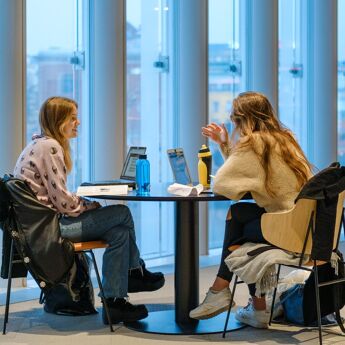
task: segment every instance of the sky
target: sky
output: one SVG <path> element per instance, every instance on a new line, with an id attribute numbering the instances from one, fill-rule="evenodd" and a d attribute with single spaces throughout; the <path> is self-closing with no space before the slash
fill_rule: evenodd
<path id="1" fill-rule="evenodd" d="M 42 50 L 46 50 L 50 48 L 58 48 L 73 51 L 76 43 L 76 0 L 27 0 L 27 48 L 28 54 L 32 55 Z M 210 21 L 217 23 L 217 25 L 211 25 L 209 36 L 212 43 L 227 43 L 231 38 L 231 30 L 232 26 L 228 19 L 232 17 L 231 6 L 231 0 L 210 0 Z M 145 0 L 127 0 L 127 20 L 137 28 L 140 24 L 141 7 Z"/>
<path id="2" fill-rule="evenodd" d="M 76 43 L 76 0 L 27 0 L 27 48 L 28 54 L 32 55 L 42 50 L 47 50 L 51 48 L 58 48 L 62 50 L 74 51 Z M 240 0 L 209 0 L 209 43 L 230 43 L 233 39 L 233 23 L 229 20 L 232 18 L 233 4 L 236 4 L 235 11 L 238 11 L 238 4 Z M 146 1 L 154 4 L 155 0 L 127 0 L 127 20 L 137 28 L 140 24 L 141 7 Z M 338 35 L 339 52 L 341 60 L 345 59 L 345 41 L 342 35 Z M 339 0 L 339 16 L 344 16 L 345 10 L 345 0 Z M 345 20 L 338 19 L 339 32 L 345 32 Z M 238 42 L 238 36 L 235 34 L 234 40 Z M 238 31 L 237 22 L 234 31 Z M 281 33 L 283 37 L 285 33 Z"/>
<path id="3" fill-rule="evenodd" d="M 76 39 L 76 17 L 75 0 L 27 0 L 27 52 L 31 55 L 36 53 L 41 50 L 46 50 L 53 47 L 58 47 L 64 50 L 74 50 Z"/>

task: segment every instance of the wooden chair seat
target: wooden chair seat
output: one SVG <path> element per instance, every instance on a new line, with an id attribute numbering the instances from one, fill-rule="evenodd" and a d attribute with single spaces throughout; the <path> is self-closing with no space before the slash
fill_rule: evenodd
<path id="1" fill-rule="evenodd" d="M 325 264 L 328 262 L 324 261 L 317 260 L 316 262 L 316 266 L 320 266 Z M 312 266 L 314 265 L 314 261 L 312 260 L 310 260 L 306 263 L 302 265 L 305 266 Z"/>
<path id="2" fill-rule="evenodd" d="M 79 242 L 73 243 L 74 247 L 74 250 L 77 252 L 94 249 L 99 248 L 106 248 L 109 246 L 107 242 L 100 240 L 98 241 Z"/>
<path id="3" fill-rule="evenodd" d="M 230 245 L 232 246 L 228 247 L 228 250 L 232 252 L 236 250 L 242 246 L 240 245 Z"/>

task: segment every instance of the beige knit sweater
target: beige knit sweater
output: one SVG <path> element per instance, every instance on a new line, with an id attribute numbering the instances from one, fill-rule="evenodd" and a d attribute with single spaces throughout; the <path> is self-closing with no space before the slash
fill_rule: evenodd
<path id="1" fill-rule="evenodd" d="M 292 208 L 299 191 L 297 180 L 294 173 L 282 159 L 277 150 L 272 153 L 271 161 L 272 171 L 271 188 L 276 193 L 274 197 L 270 196 L 265 187 L 265 171 L 260 163 L 259 158 L 249 146 L 239 148 L 222 150 L 224 156 L 228 156 L 223 164 L 218 171 L 215 177 L 213 191 L 226 197 L 233 200 L 240 200 L 249 191 L 257 204 L 268 212 L 279 212 L 288 210 Z M 262 141 L 259 135 L 254 136 L 256 148 L 261 152 L 262 146 Z M 241 141 L 247 140 L 244 136 Z"/>

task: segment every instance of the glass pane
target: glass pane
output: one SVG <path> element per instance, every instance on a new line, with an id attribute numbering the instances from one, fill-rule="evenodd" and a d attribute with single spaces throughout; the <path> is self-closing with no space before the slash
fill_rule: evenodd
<path id="1" fill-rule="evenodd" d="M 77 10 L 78 0 L 26 0 L 27 23 L 27 81 L 26 141 L 30 141 L 33 134 L 39 133 L 38 114 L 40 106 L 45 99 L 52 96 L 63 96 L 75 99 L 79 104 L 79 115 L 82 123 L 84 118 L 82 103 L 81 87 L 83 71 L 70 62 L 77 47 Z M 71 143 L 74 165 L 68 181 L 70 189 L 74 189 L 81 183 L 81 156 L 79 148 L 82 138 L 80 137 Z"/>
<path id="2" fill-rule="evenodd" d="M 241 85 L 241 65 L 239 21 L 239 8 L 240 4 L 239 0 L 209 0 L 209 46 L 208 50 L 209 58 L 209 122 L 225 123 L 230 133 L 231 125 L 229 118 L 232 101 L 240 91 Z M 224 222 L 230 202 L 217 202 L 213 203 L 209 203 L 209 249 L 222 247 L 224 232 Z M 223 163 L 223 159 L 218 149 L 218 145 L 210 141 L 209 143 L 213 158 L 212 169 L 214 174 Z"/>
<path id="3" fill-rule="evenodd" d="M 151 168 L 151 183 L 167 182 L 169 170 L 166 154 L 166 150 L 172 147 L 174 127 L 169 105 L 171 88 L 170 66 L 172 65 L 169 50 L 168 32 L 171 13 L 168 0 L 127 0 L 127 145 L 146 146 Z M 172 254 L 174 248 L 173 233 L 173 223 L 165 221 L 173 218 L 173 209 L 170 203 L 138 203 L 132 202 L 130 206 L 135 220 L 138 243 L 143 256 L 152 258 Z"/>
<path id="4" fill-rule="evenodd" d="M 342 165 L 345 165 L 345 0 L 338 0 L 338 159 Z"/>
<path id="5" fill-rule="evenodd" d="M 293 131 L 304 152 L 308 152 L 307 142 L 308 136 L 307 125 L 307 118 L 306 113 L 302 107 L 303 102 L 306 102 L 306 94 L 303 86 L 303 82 L 305 78 L 304 73 L 305 67 L 302 62 L 302 31 L 301 22 L 302 24 L 301 12 L 302 2 L 299 0 L 279 0 L 279 118 L 287 127 Z"/>

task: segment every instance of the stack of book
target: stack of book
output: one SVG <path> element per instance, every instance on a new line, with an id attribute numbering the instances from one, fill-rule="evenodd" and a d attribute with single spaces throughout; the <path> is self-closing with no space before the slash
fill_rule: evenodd
<path id="1" fill-rule="evenodd" d="M 92 196 L 115 195 L 124 195 L 128 194 L 128 191 L 133 189 L 126 184 L 107 183 L 105 180 L 104 182 L 84 183 L 81 184 L 78 188 L 76 194 L 79 196 Z"/>

